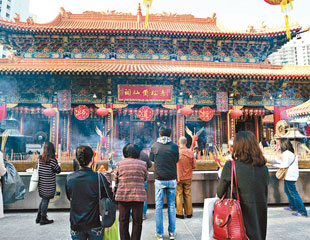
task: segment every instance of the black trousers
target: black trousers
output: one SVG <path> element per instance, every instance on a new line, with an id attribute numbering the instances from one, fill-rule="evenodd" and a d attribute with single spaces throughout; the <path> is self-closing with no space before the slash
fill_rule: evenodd
<path id="1" fill-rule="evenodd" d="M 50 199 L 46 199 L 42 198 L 39 206 L 38 213 L 42 214 L 41 215 L 41 216 L 46 217 L 47 215 L 48 206 Z"/>
<path id="2" fill-rule="evenodd" d="M 142 221 L 143 212 L 143 208 L 144 202 L 118 202 L 119 214 L 119 227 L 120 239 L 123 240 L 140 240 L 142 230 L 142 226 L 143 220 Z M 131 236 L 130 237 L 129 230 L 129 225 L 130 211 L 132 208 L 132 217 L 133 221 L 132 230 Z"/>

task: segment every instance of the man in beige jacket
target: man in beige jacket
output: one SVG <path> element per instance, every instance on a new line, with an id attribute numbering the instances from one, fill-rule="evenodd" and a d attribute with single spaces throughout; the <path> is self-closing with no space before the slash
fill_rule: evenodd
<path id="1" fill-rule="evenodd" d="M 183 210 L 183 197 L 184 199 L 184 208 L 187 218 L 191 218 L 193 214 L 191 186 L 192 182 L 192 170 L 196 168 L 196 161 L 194 155 L 192 151 L 186 147 L 187 140 L 183 135 L 179 140 L 179 160 L 177 163 L 177 179 L 176 202 L 176 217 L 179 218 L 184 219 Z"/>

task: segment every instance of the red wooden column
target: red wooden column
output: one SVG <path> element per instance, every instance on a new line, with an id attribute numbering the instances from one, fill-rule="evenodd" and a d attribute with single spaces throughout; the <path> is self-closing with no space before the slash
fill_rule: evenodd
<path id="1" fill-rule="evenodd" d="M 281 107 L 275 106 L 274 109 L 274 134 L 276 134 L 276 126 L 277 122 L 283 119 L 286 120 L 284 119 L 289 119 L 289 118 L 286 113 L 286 110 L 292 108 L 292 106 L 287 106 Z"/>

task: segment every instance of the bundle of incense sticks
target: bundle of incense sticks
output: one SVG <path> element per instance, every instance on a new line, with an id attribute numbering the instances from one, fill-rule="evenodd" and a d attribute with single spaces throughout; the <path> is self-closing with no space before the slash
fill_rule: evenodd
<path id="1" fill-rule="evenodd" d="M 9 135 L 6 131 L 2 133 L 2 139 L 1 146 L 1 150 L 3 153 L 7 140 L 7 139 Z"/>
<path id="2" fill-rule="evenodd" d="M 225 159 L 225 155 L 222 150 L 221 146 L 217 145 L 215 145 L 216 158 L 215 156 L 214 158 L 215 162 L 216 162 L 220 169 L 222 169 L 227 159 Z"/>

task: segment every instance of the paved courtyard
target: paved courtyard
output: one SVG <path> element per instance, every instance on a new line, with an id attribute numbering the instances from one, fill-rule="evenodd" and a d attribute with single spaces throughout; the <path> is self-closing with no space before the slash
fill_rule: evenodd
<path id="1" fill-rule="evenodd" d="M 49 218 L 53 219 L 55 223 L 49 225 L 41 226 L 34 223 L 36 212 L 9 212 L 5 214 L 5 218 L 0 219 L 0 240 L 69 240 L 69 211 L 49 211 Z M 269 207 L 268 214 L 268 223 L 267 240 L 303 240 L 310 239 L 310 218 L 295 217 L 283 210 L 283 207 Z M 201 240 L 202 219 L 203 211 L 203 207 L 194 207 L 194 218 L 184 220 L 178 219 L 176 225 L 177 235 L 176 240 Z M 143 227 L 141 240 L 150 240 L 154 239 L 155 225 L 154 212 L 154 208 L 148 209 L 147 220 L 143 222 Z M 165 240 L 168 239 L 167 232 L 167 208 L 164 211 Z M 308 215 L 310 212 L 310 208 L 308 207 Z"/>

